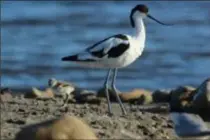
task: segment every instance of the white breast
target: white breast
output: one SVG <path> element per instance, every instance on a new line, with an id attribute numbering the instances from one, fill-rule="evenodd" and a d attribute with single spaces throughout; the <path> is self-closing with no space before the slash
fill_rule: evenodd
<path id="1" fill-rule="evenodd" d="M 121 60 L 123 63 L 122 67 L 125 67 L 131 64 L 140 56 L 141 56 L 144 46 L 141 45 L 138 40 L 132 39 L 134 38 L 129 37 L 130 45 L 129 49 L 124 53 L 121 59 Z"/>

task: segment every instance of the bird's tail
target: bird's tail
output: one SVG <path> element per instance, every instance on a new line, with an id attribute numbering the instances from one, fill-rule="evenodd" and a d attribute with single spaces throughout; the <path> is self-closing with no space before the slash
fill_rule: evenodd
<path id="1" fill-rule="evenodd" d="M 78 55 L 70 55 L 72 56 L 67 56 L 62 58 L 62 61 L 78 61 Z"/>
<path id="2" fill-rule="evenodd" d="M 96 59 L 92 54 L 87 52 L 82 52 L 84 53 L 81 53 L 74 55 L 67 56 L 62 58 L 62 61 L 79 61 L 83 62 L 86 61 L 87 62 L 96 61 Z"/>

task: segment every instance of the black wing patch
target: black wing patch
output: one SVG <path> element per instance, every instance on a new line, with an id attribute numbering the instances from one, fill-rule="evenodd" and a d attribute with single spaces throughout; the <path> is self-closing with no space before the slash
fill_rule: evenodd
<path id="1" fill-rule="evenodd" d="M 105 57 L 103 56 L 108 55 L 108 58 L 114 58 L 118 57 L 124 53 L 129 47 L 129 44 L 119 44 L 119 45 L 110 49 L 105 55 L 104 50 L 105 49 L 103 49 L 99 51 L 97 51 L 91 52 L 92 55 L 97 57 L 100 58 Z"/>
<path id="2" fill-rule="evenodd" d="M 62 58 L 62 61 L 77 61 L 78 59 L 78 55 L 73 55 L 71 56 L 67 56 Z"/>
<path id="3" fill-rule="evenodd" d="M 104 54 L 104 49 L 102 49 L 102 50 L 90 52 L 93 56 L 100 58 L 104 57 L 106 54 Z"/>
<path id="4" fill-rule="evenodd" d="M 123 40 L 128 40 L 127 36 L 122 34 L 117 34 L 119 35 L 114 35 L 113 37 L 122 39 Z"/>
<path id="5" fill-rule="evenodd" d="M 115 35 L 108 37 L 103 40 L 100 41 L 96 43 L 90 47 L 87 48 L 86 51 L 90 51 L 96 47 L 100 44 L 109 39 L 113 37 L 116 38 L 118 38 L 124 40 L 128 40 L 127 36 L 122 34 L 119 34 Z"/>
<path id="6" fill-rule="evenodd" d="M 117 44 L 119 45 L 112 48 L 106 53 L 104 53 L 104 49 L 103 49 L 96 51 L 92 51 L 90 50 L 96 47 L 96 46 L 109 39 L 112 38 L 112 37 L 121 39 L 127 41 L 128 39 L 126 35 L 121 34 L 117 34 L 117 35 L 112 36 L 105 39 L 95 44 L 91 47 L 86 50 L 94 56 L 100 58 L 105 57 L 103 56 L 108 55 L 108 58 L 113 58 L 118 57 L 124 53 L 129 47 L 129 44 L 122 44 L 124 43 L 119 44 Z"/>
<path id="7" fill-rule="evenodd" d="M 120 56 L 121 55 L 129 48 L 129 44 L 119 44 L 118 46 L 111 48 L 108 52 L 108 57 L 111 58 L 115 58 Z"/>

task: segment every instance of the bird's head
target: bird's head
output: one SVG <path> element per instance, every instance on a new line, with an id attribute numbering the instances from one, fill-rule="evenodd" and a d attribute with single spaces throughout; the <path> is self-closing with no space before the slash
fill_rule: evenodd
<path id="1" fill-rule="evenodd" d="M 160 22 L 160 21 L 156 19 L 152 16 L 149 14 L 149 9 L 146 5 L 140 4 L 138 5 L 137 5 L 131 10 L 130 17 L 132 27 L 135 27 L 135 24 L 134 19 L 140 18 L 143 19 L 146 17 L 147 17 L 155 21 L 160 24 L 165 25 L 172 25 L 170 24 L 166 24 L 162 22 Z"/>

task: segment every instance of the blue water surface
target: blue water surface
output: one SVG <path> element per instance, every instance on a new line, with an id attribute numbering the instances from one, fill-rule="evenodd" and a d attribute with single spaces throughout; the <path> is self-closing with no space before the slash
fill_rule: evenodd
<path id="1" fill-rule="evenodd" d="M 94 2 L 48 1 L 36 1 L 32 2 L 16 1 L 3 1 L 1 4 L 1 86 L 13 88 L 21 88 L 30 89 L 32 86 L 39 87 L 47 86 L 48 79 L 52 77 L 62 80 L 70 81 L 82 87 L 92 89 L 100 88 L 106 75 L 106 70 L 90 69 L 83 68 L 71 63 L 61 61 L 61 57 L 83 50 L 87 47 L 107 37 L 117 33 L 123 33 L 130 34 L 134 31 L 130 24 L 129 18 L 130 10 L 137 4 L 145 4 L 150 8 L 149 13 L 163 22 L 176 24 L 173 26 L 162 26 L 149 19 L 145 20 L 147 34 L 146 35 L 146 47 L 141 57 L 129 67 L 119 70 L 117 81 L 117 87 L 122 90 L 131 90 L 134 88 L 144 88 L 152 90 L 166 88 L 173 88 L 182 85 L 190 85 L 197 86 L 210 75 L 210 2 L 206 1 L 201 2 L 191 1 L 171 1 L 153 1 L 145 2 L 138 1 L 126 2 L 108 1 L 100 2 L 92 1 Z"/>

